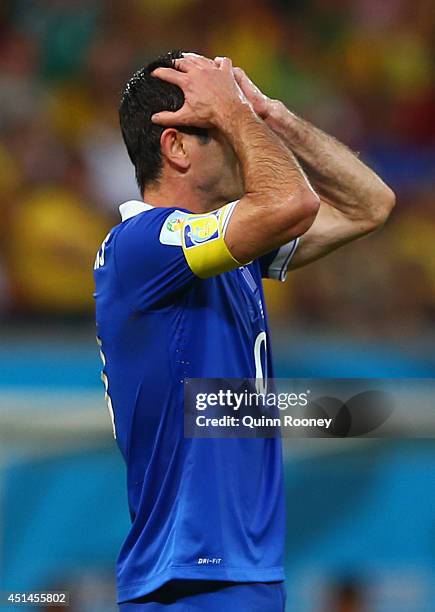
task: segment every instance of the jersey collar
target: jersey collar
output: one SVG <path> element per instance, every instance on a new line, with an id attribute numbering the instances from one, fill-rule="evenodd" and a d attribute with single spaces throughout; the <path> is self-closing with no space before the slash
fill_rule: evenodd
<path id="1" fill-rule="evenodd" d="M 121 220 L 125 221 L 145 211 L 149 210 L 154 207 L 150 205 L 138 200 L 131 200 L 124 203 L 119 206 L 119 211 L 121 216 Z"/>

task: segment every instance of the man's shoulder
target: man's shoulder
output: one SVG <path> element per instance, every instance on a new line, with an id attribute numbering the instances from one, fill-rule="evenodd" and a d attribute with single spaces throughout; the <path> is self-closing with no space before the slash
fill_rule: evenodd
<path id="1" fill-rule="evenodd" d="M 140 213 L 116 226 L 115 230 L 119 237 L 128 242 L 133 241 L 138 238 L 142 244 L 146 243 L 150 244 L 174 246 L 181 246 L 181 229 L 183 221 L 192 213 L 184 209 L 175 207 L 155 207 Z"/>

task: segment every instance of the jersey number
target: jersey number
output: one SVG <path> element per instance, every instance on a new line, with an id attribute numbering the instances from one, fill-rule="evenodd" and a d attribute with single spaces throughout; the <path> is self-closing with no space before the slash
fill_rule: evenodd
<path id="1" fill-rule="evenodd" d="M 109 382 L 106 374 L 103 369 L 101 374 L 101 378 L 103 382 L 105 390 L 105 398 L 107 406 L 111 420 L 113 433 L 114 438 L 116 439 L 116 429 L 115 425 L 114 412 L 111 399 L 109 393 Z M 103 364 L 103 368 L 105 367 L 106 363 L 106 359 L 104 354 L 102 350 L 102 343 L 101 339 L 97 336 L 97 343 L 99 347 L 100 351 L 100 356 Z"/>
<path id="2" fill-rule="evenodd" d="M 98 252 L 97 253 L 94 265 L 94 270 L 96 270 L 103 266 L 104 266 L 105 260 L 105 251 L 106 245 L 110 237 L 110 231 L 109 233 L 104 240 Z"/>
<path id="3" fill-rule="evenodd" d="M 255 373 L 256 383 L 256 387 L 257 393 L 266 393 L 267 383 L 267 357 L 266 353 L 267 349 L 267 337 L 265 331 L 261 331 L 257 336 L 254 346 Z M 262 357 L 262 347 L 264 344 L 264 362 L 265 366 L 263 370 Z"/>

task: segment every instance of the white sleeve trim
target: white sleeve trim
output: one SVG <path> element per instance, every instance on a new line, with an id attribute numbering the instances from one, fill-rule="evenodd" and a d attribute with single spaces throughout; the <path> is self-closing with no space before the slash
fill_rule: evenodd
<path id="1" fill-rule="evenodd" d="M 280 248 L 267 270 L 267 278 L 274 279 L 284 282 L 286 280 L 288 267 L 291 260 L 297 248 L 299 241 L 299 237 L 298 237 Z"/>
<path id="2" fill-rule="evenodd" d="M 226 233 L 226 232 L 229 221 L 234 211 L 236 205 L 238 204 L 239 200 L 238 200 L 231 202 L 222 208 L 224 208 L 224 217 L 222 225 L 222 234 L 224 238 Z"/>

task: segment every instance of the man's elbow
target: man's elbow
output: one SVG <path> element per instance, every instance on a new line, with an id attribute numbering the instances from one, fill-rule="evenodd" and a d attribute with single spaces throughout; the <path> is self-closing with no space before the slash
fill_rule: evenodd
<path id="1" fill-rule="evenodd" d="M 301 212 L 301 219 L 300 223 L 301 227 L 301 234 L 305 233 L 310 228 L 317 216 L 320 206 L 321 202 L 319 197 L 314 190 L 310 189 L 305 189 L 300 195 L 300 200 L 299 204 Z"/>
<path id="2" fill-rule="evenodd" d="M 373 231 L 383 226 L 389 217 L 396 203 L 396 196 L 392 189 L 387 186 L 385 186 L 380 193 L 373 196 L 373 206 L 368 221 L 370 225 L 370 229 Z"/>
<path id="3" fill-rule="evenodd" d="M 283 239 L 282 244 L 283 244 L 307 232 L 314 222 L 318 213 L 320 205 L 320 198 L 313 190 L 307 187 L 302 187 L 290 195 L 278 197 L 276 205 L 272 213 L 268 207 L 268 216 L 272 215 L 273 222 L 278 231 Z"/>

